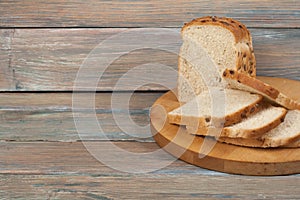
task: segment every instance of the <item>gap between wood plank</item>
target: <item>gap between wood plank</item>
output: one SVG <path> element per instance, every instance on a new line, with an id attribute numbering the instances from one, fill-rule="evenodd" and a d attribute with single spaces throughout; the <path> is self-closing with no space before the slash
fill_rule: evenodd
<path id="1" fill-rule="evenodd" d="M 127 29 L 37 29 L 33 30 L 29 29 L 14 29 L 15 31 L 1 29 L 0 44 L 2 41 L 2 47 L 0 50 L 0 64 L 4 66 L 0 71 L 0 91 L 28 91 L 32 92 L 47 91 L 67 91 L 71 92 L 73 89 L 74 81 L 80 65 L 88 53 L 100 42 L 112 35 L 119 33 Z M 287 78 L 298 80 L 300 72 L 298 68 L 300 47 L 298 42 L 300 34 L 300 29 L 251 29 L 254 43 L 254 49 L 257 60 L 257 69 L 258 75 L 286 77 Z M 110 91 L 114 90 L 125 91 L 131 91 L 130 85 L 125 85 L 121 88 L 115 89 L 114 87 L 117 82 L 127 71 L 132 69 L 137 66 L 147 63 L 152 62 L 163 64 L 169 66 L 177 72 L 177 56 L 166 52 L 150 49 L 144 49 L 139 51 L 134 51 L 127 55 L 122 56 L 111 65 L 105 73 L 97 88 L 98 91 Z M 149 86 L 142 86 L 136 90 L 143 91 L 165 91 L 164 87 L 153 84 Z M 145 71 L 136 72 L 144 78 Z M 167 77 L 170 83 L 177 77 Z M 91 70 L 98 71 L 96 64 Z M 159 68 L 161 73 L 166 73 L 165 70 Z"/>
<path id="2" fill-rule="evenodd" d="M 299 27 L 299 13 L 297 13 L 299 6 L 296 1 L 292 0 L 280 1 L 262 0 L 258 2 L 251 0 L 230 0 L 232 1 L 217 0 L 213 2 L 189 0 L 185 1 L 176 1 L 166 0 L 164 1 L 154 0 L 150 3 L 144 0 L 139 2 L 133 1 L 125 1 L 119 0 L 110 2 L 90 0 L 83 2 L 76 0 L 62 3 L 60 0 L 52 0 L 47 2 L 27 0 L 26 2 L 0 2 L 1 21 L 0 25 L 8 27 L 17 26 L 42 27 L 40 26 L 67 27 L 77 26 L 84 27 L 88 26 L 115 27 L 175 27 L 182 26 L 184 22 L 188 22 L 194 18 L 209 15 L 225 16 L 235 18 L 242 21 L 249 26 L 272 27 Z"/>

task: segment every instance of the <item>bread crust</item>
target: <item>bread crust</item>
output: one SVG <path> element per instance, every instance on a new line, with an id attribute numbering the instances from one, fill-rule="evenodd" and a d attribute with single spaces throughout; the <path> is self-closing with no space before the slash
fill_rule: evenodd
<path id="1" fill-rule="evenodd" d="M 191 21 L 187 23 L 185 23 L 181 30 L 181 34 L 182 33 L 188 28 L 192 26 L 211 25 L 217 25 L 227 29 L 231 31 L 235 37 L 236 41 L 236 43 L 242 42 L 246 40 L 247 42 L 250 38 L 250 35 L 245 25 L 244 25 L 238 21 L 230 18 L 221 17 L 213 16 L 207 16 L 199 18 L 198 18 Z"/>
<path id="2" fill-rule="evenodd" d="M 258 93 L 262 95 L 273 102 L 278 104 L 286 108 L 291 110 L 296 109 L 300 109 L 300 103 L 296 101 L 291 99 L 285 95 L 275 88 L 257 79 L 230 69 L 225 69 L 223 73 L 223 78 L 228 81 L 230 86 L 234 88 L 237 88 L 229 81 L 234 81 L 235 84 L 241 84 L 255 90 Z"/>
<path id="3" fill-rule="evenodd" d="M 212 131 L 208 131 L 208 129 L 206 128 L 196 128 L 188 126 L 186 127 L 188 132 L 192 134 L 198 135 L 222 137 L 235 138 L 258 138 L 262 136 L 262 135 L 276 127 L 283 121 L 285 116 L 287 112 L 288 111 L 282 108 L 282 112 L 281 115 L 271 122 L 257 129 L 245 129 L 239 128 L 241 129 L 235 129 L 229 126 L 230 127 L 224 127 L 221 131 L 217 130 L 216 133 L 218 135 L 211 135 L 215 133 Z M 256 110 L 259 112 L 262 108 L 262 106 Z M 212 129 L 214 129 L 213 126 Z"/>
<path id="4" fill-rule="evenodd" d="M 295 148 L 300 147 L 300 143 L 297 141 L 300 139 L 300 135 L 299 137 L 291 138 L 284 140 L 279 141 L 281 142 L 274 142 L 270 140 L 266 140 L 262 138 L 253 139 L 251 138 L 235 138 L 223 137 L 219 137 L 217 140 L 220 142 L 241 146 L 251 147 L 260 148 L 269 148 L 284 147 Z"/>
<path id="5" fill-rule="evenodd" d="M 236 44 L 237 51 L 236 53 L 238 58 L 236 63 L 237 71 L 248 74 L 253 77 L 256 77 L 256 61 L 252 41 L 252 37 L 245 25 L 238 21 L 231 18 L 220 17 L 212 16 L 206 16 L 200 18 L 194 19 L 190 22 L 184 25 L 181 30 L 181 34 L 184 34 L 185 30 L 192 26 L 212 25 L 216 26 L 220 26 L 230 31 L 234 36 Z"/>
<path id="6" fill-rule="evenodd" d="M 282 147 L 280 146 L 289 147 L 295 147 L 299 146 L 300 140 L 300 128 L 296 125 L 299 125 L 297 120 L 299 120 L 300 115 L 299 111 L 294 110 L 292 111 L 288 111 L 288 112 L 285 118 L 284 122 L 274 129 L 258 138 L 254 139 L 250 138 L 238 138 L 220 137 L 216 139 L 222 142 L 243 146 L 254 147 L 260 147 L 264 148 L 273 147 Z M 296 130 L 292 127 L 297 126 Z M 287 135 L 285 135 L 286 133 L 287 131 Z"/>

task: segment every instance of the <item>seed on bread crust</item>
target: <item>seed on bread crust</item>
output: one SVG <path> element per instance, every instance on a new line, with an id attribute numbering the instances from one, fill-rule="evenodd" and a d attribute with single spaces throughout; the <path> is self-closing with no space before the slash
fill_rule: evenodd
<path id="1" fill-rule="evenodd" d="M 250 114 L 252 114 L 256 109 L 256 107 L 252 107 L 250 110 Z"/>
<path id="2" fill-rule="evenodd" d="M 221 23 L 227 26 L 231 25 L 230 24 L 224 21 L 221 21 Z"/>
<path id="3" fill-rule="evenodd" d="M 206 117 L 205 120 L 207 123 L 211 121 L 211 117 Z"/>

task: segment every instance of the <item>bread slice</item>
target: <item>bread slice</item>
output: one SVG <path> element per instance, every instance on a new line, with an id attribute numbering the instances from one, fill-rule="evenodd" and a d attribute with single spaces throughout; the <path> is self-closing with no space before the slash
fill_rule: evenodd
<path id="1" fill-rule="evenodd" d="M 235 124 L 231 126 L 225 127 L 221 130 L 211 127 L 206 129 L 204 128 L 196 128 L 189 126 L 186 127 L 188 132 L 193 134 L 200 135 L 207 135 L 219 137 L 240 138 L 258 138 L 262 136 L 262 135 L 276 127 L 283 121 L 286 114 L 287 110 L 281 107 L 276 107 L 269 105 L 262 105 L 262 108 L 256 113 L 244 119 L 239 123 Z"/>
<path id="2" fill-rule="evenodd" d="M 224 143 L 231 144 L 239 146 L 253 147 L 258 148 L 266 148 L 269 146 L 265 146 L 263 141 L 258 139 L 253 139 L 239 138 L 235 138 L 221 137 L 217 140 Z M 296 148 L 300 147 L 300 141 L 297 141 L 290 144 L 284 145 L 282 145 L 282 147 L 291 148 Z M 275 147 L 280 147 L 278 146 L 272 146 Z"/>
<path id="3" fill-rule="evenodd" d="M 189 125 L 195 127 L 206 127 L 210 126 L 221 127 L 230 125 L 239 122 L 244 118 L 257 111 L 258 103 L 262 101 L 262 96 L 243 91 L 229 89 L 215 88 L 211 88 L 203 92 L 192 100 L 180 107 L 168 113 L 168 118 L 170 123 L 182 125 Z"/>
<path id="4" fill-rule="evenodd" d="M 229 18 L 213 17 L 205 17 L 196 19 L 184 25 L 181 31 L 183 42 L 180 52 L 178 66 L 179 70 L 178 83 L 178 98 L 180 102 L 187 102 L 200 93 L 209 87 L 224 87 L 228 84 L 222 79 L 222 74 L 225 68 L 230 68 L 254 77 L 256 76 L 256 60 L 253 52 L 252 39 L 250 33 L 244 25 L 237 21 Z"/>
<path id="5" fill-rule="evenodd" d="M 222 142 L 243 146 L 254 147 L 261 147 L 265 148 L 270 147 L 278 147 L 282 146 L 295 147 L 299 146 L 300 134 L 300 111 L 294 110 L 290 111 L 289 110 L 284 120 L 280 125 L 268 132 L 266 134 L 259 138 L 255 139 L 235 138 L 223 137 L 219 137 L 218 140 Z"/>
<path id="6" fill-rule="evenodd" d="M 291 99 L 273 87 L 257 79 L 244 74 L 232 69 L 225 69 L 223 73 L 223 78 L 228 82 L 230 87 L 233 88 L 251 92 L 263 95 L 266 98 L 270 101 L 278 104 L 288 109 L 300 109 L 300 103 L 296 101 Z"/>

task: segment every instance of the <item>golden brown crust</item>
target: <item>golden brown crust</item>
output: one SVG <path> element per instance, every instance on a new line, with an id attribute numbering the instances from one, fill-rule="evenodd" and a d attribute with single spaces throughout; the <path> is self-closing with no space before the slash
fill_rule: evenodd
<path id="1" fill-rule="evenodd" d="M 252 114 L 256 113 L 258 111 L 259 107 L 259 103 L 262 101 L 263 97 L 261 96 L 259 96 L 259 99 L 255 102 L 247 106 L 246 108 L 242 109 L 235 113 L 231 115 L 225 117 L 225 121 L 224 126 L 229 126 L 242 121 L 245 117 L 246 118 Z"/>
<path id="2" fill-rule="evenodd" d="M 280 125 L 278 129 L 276 128 L 270 132 L 267 133 L 256 139 L 242 138 L 236 139 L 238 138 L 226 138 L 228 137 L 219 138 L 220 141 L 228 143 L 240 145 L 244 146 L 259 147 L 265 147 L 263 148 L 272 147 L 276 147 L 287 146 L 291 144 L 295 147 L 295 145 L 299 144 L 300 136 L 300 130 L 297 128 L 295 129 L 291 127 L 298 125 L 297 122 L 298 116 L 300 113 L 299 111 L 289 111 L 289 112 L 285 118 L 284 122 Z"/>
<path id="3" fill-rule="evenodd" d="M 220 142 L 236 145 L 241 146 L 251 147 L 264 148 L 268 148 L 273 147 L 271 148 L 280 147 L 286 147 L 295 148 L 299 147 L 299 143 L 298 141 L 300 138 L 300 136 L 297 137 L 289 138 L 285 140 L 280 140 L 280 142 L 276 142 L 271 139 L 266 140 L 264 137 L 254 139 L 252 138 L 235 138 L 223 137 L 219 137 L 217 140 Z"/>
<path id="4" fill-rule="evenodd" d="M 247 29 L 245 25 L 236 20 L 230 18 L 211 16 L 207 16 L 205 17 L 197 18 L 188 23 L 184 25 L 181 31 L 182 34 L 187 29 L 192 26 L 211 25 L 220 26 L 227 29 L 232 32 L 235 38 L 236 46 L 236 53 L 238 58 L 236 64 L 238 72 L 249 74 L 254 77 L 256 76 L 256 61 L 253 48 L 252 42 L 252 38 L 250 33 Z"/>
<path id="5" fill-rule="evenodd" d="M 257 79 L 251 77 L 247 75 L 240 73 L 239 73 L 236 71 L 228 69 L 225 69 L 223 73 L 223 78 L 233 79 L 237 81 L 237 82 L 245 85 L 261 92 L 264 94 L 265 94 L 274 99 L 276 99 L 278 96 L 280 92 L 276 89 L 269 85 Z"/>
<path id="6" fill-rule="evenodd" d="M 237 130 L 233 129 L 230 127 L 225 127 L 220 131 L 216 131 L 216 135 L 215 136 L 213 131 L 209 131 L 209 129 L 207 128 L 195 128 L 188 126 L 187 127 L 188 132 L 192 134 L 198 135 L 202 135 L 207 136 L 207 135 L 220 137 L 239 138 L 258 138 L 262 136 L 262 135 L 276 127 L 283 121 L 285 116 L 288 110 L 282 109 L 283 111 L 281 115 L 276 119 L 270 123 L 257 129 L 253 130 L 247 130 L 243 129 Z M 260 110 L 264 107 L 260 105 L 258 109 L 255 110 L 259 111 Z M 212 129 L 214 129 L 213 126 Z M 209 135 L 212 134 L 213 134 L 213 135 Z"/>
<path id="7" fill-rule="evenodd" d="M 281 93 L 280 92 L 276 100 L 275 101 L 279 104 L 291 110 L 300 110 L 300 102 L 294 100 Z"/>
<path id="8" fill-rule="evenodd" d="M 249 41 L 250 37 L 248 34 L 246 26 L 239 22 L 239 21 L 229 18 L 212 16 L 206 16 L 200 18 L 194 19 L 190 22 L 185 24 L 182 28 L 181 32 L 183 33 L 186 29 L 192 26 L 209 25 L 217 25 L 227 29 L 231 31 L 235 37 L 236 41 L 236 43 L 247 41 Z"/>
<path id="9" fill-rule="evenodd" d="M 241 132 L 237 132 L 235 136 L 235 138 L 239 138 L 239 137 L 243 136 L 243 138 L 258 138 L 260 137 L 266 133 L 279 125 L 283 121 L 285 116 L 287 112 L 287 110 L 285 110 L 280 117 L 279 117 L 275 120 L 268 124 L 267 125 L 255 130 L 244 130 Z M 222 130 L 222 132 L 221 136 L 227 137 L 231 137 L 232 139 L 232 130 L 229 128 L 225 127 L 223 132 Z"/>
<path id="10" fill-rule="evenodd" d="M 264 142 L 263 147 L 275 147 L 284 146 L 290 144 L 291 144 L 298 141 L 300 138 L 300 132 L 299 134 L 293 137 L 288 138 L 279 140 L 280 141 L 275 142 L 270 138 L 266 138 L 262 137 L 262 139 Z"/>
<path id="11" fill-rule="evenodd" d="M 280 92 L 280 91 L 273 87 L 255 78 L 249 76 L 245 74 L 237 72 L 237 71 L 229 69 L 225 69 L 223 73 L 223 78 L 228 80 L 237 82 L 237 84 L 241 84 L 250 88 L 260 94 L 264 96 L 268 99 L 275 103 L 276 103 L 288 109 L 300 109 L 300 103 L 286 96 Z M 229 83 L 230 86 L 234 88 L 237 88 L 233 85 Z"/>

